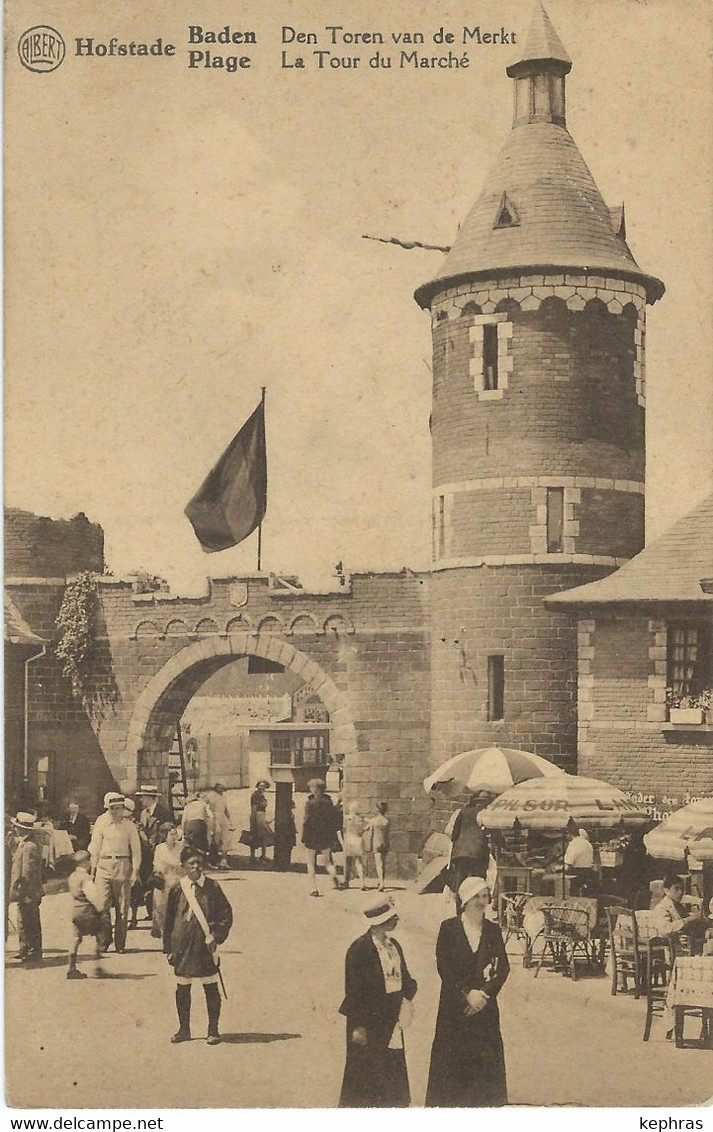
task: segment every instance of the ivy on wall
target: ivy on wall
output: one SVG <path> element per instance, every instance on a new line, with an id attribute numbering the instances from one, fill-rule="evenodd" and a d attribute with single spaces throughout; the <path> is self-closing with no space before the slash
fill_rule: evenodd
<path id="1" fill-rule="evenodd" d="M 57 619 L 58 639 L 55 646 L 55 653 L 62 666 L 63 673 L 70 681 L 74 695 L 87 707 L 91 705 L 90 680 L 94 639 L 94 631 L 98 602 L 96 576 L 86 570 L 67 584 Z"/>

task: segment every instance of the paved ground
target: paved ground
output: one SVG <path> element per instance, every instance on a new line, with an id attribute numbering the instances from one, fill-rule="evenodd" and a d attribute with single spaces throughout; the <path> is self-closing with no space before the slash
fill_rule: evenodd
<path id="1" fill-rule="evenodd" d="M 17 1107 L 330 1107 L 337 1102 L 343 1064 L 344 1027 L 337 1010 L 342 992 L 344 951 L 363 928 L 361 892 L 329 892 L 322 877 L 324 899 L 308 898 L 306 876 L 255 870 L 218 874 L 235 909 L 236 925 L 222 956 L 229 996 L 221 1022 L 226 1041 L 219 1048 L 206 1046 L 203 995 L 194 991 L 194 1041 L 174 1048 L 168 1041 L 175 1028 L 172 976 L 146 926 L 129 935 L 130 953 L 105 958 L 112 980 L 65 981 L 67 895 L 48 896 L 42 908 L 48 959 L 42 970 L 22 970 L 10 962 L 6 980 L 7 1043 L 6 1066 L 9 1102 Z M 712 1054 L 695 1048 L 679 1050 L 665 1042 L 661 1021 L 655 1022 L 651 1043 L 641 1042 L 645 1005 L 628 996 L 611 997 L 607 978 L 569 979 L 545 970 L 536 981 L 532 971 L 523 971 L 513 940 L 513 973 L 500 998 L 511 1103 L 629 1106 L 665 1106 L 702 1103 L 713 1093 Z M 406 1039 L 414 1104 L 422 1105 L 439 987 L 433 956 L 435 938 L 444 907 L 442 896 L 419 896 L 407 889 L 393 891 L 401 917 L 399 935 L 419 986 L 414 1023 Z"/>

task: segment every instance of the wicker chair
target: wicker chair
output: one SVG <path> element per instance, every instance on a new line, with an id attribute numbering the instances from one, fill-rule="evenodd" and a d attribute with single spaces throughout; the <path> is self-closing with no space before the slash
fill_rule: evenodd
<path id="1" fill-rule="evenodd" d="M 504 941 L 506 945 L 513 934 L 524 943 L 523 966 L 528 966 L 528 938 L 523 923 L 523 918 L 525 906 L 532 896 L 530 892 L 502 892 L 499 897 L 499 917 L 500 925 L 504 932 Z"/>
<path id="2" fill-rule="evenodd" d="M 594 960 L 590 930 L 589 917 L 585 911 L 569 906 L 553 905 L 542 909 L 545 925 L 542 938 L 543 944 L 542 951 L 535 974 L 536 978 L 548 955 L 552 958 L 553 969 L 568 972 L 574 982 L 576 979 L 576 958 L 584 958 L 588 964 Z"/>

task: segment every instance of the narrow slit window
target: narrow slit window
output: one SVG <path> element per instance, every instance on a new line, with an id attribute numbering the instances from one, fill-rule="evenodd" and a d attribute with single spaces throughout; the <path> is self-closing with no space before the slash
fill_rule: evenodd
<path id="1" fill-rule="evenodd" d="M 563 549 L 564 503 L 564 488 L 547 488 L 547 553 L 561 553 Z"/>
<path id="2" fill-rule="evenodd" d="M 438 495 L 437 526 L 437 558 L 442 559 L 445 555 L 445 495 Z"/>
<path id="3" fill-rule="evenodd" d="M 488 694 L 487 715 L 488 721 L 500 720 L 504 718 L 504 698 L 505 686 L 504 655 L 489 655 L 488 660 Z"/>
<path id="4" fill-rule="evenodd" d="M 498 390 L 498 331 L 497 324 L 486 324 L 483 328 L 483 386 L 485 390 Z"/>

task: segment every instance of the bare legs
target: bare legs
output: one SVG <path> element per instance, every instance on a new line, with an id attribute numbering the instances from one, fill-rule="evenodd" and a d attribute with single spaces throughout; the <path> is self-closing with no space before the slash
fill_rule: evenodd
<path id="1" fill-rule="evenodd" d="M 366 889 L 364 868 L 362 856 L 345 856 L 345 863 L 344 881 L 345 887 L 349 887 L 352 871 L 355 870 L 362 889 Z"/>
<path id="2" fill-rule="evenodd" d="M 307 872 L 310 891 L 310 895 L 319 896 L 316 878 L 316 868 L 318 851 L 305 847 L 305 854 L 307 866 Z M 332 859 L 332 854 L 330 850 L 322 850 L 321 853 L 326 856 L 327 860 L 326 868 L 334 887 L 338 887 L 338 883 L 336 875 L 336 868 Z"/>
<path id="3" fill-rule="evenodd" d="M 385 869 L 385 854 L 378 850 L 374 851 L 374 858 L 379 891 L 384 891 Z"/>

